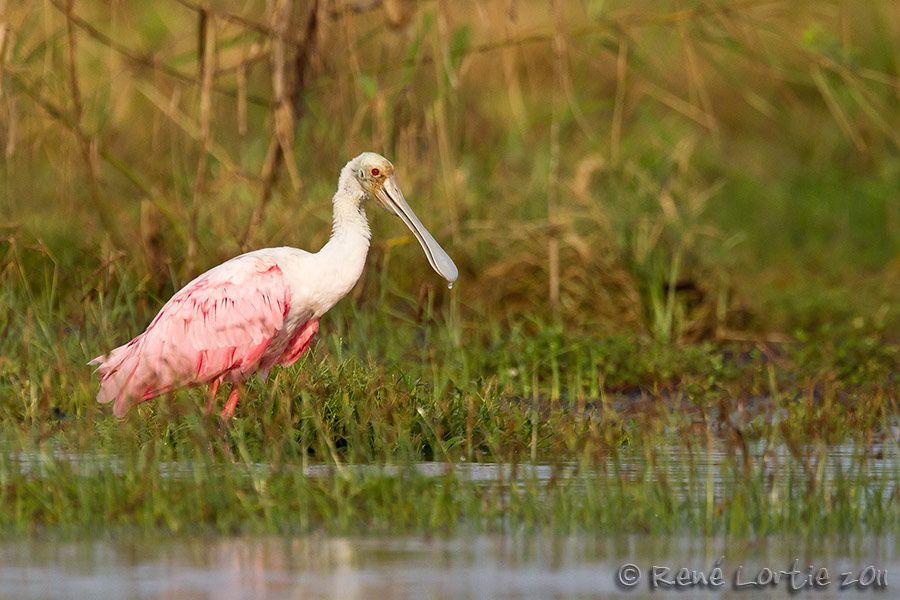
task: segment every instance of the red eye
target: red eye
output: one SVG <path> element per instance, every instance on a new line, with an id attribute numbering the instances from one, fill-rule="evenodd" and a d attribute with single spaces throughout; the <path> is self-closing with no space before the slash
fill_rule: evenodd
<path id="1" fill-rule="evenodd" d="M 378 177 L 377 176 L 380 174 L 380 170 L 377 168 L 372 168 L 371 172 L 372 176 Z"/>

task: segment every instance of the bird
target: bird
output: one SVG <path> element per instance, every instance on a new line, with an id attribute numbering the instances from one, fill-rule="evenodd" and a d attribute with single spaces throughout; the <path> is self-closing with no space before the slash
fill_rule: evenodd
<path id="1" fill-rule="evenodd" d="M 457 266 L 418 219 L 403 197 L 392 163 L 378 153 L 364 152 L 343 166 L 334 199 L 331 237 L 317 253 L 290 247 L 265 248 L 241 254 L 198 276 L 173 295 L 142 333 L 129 342 L 89 361 L 101 381 L 96 401 L 113 404 L 113 415 L 121 418 L 135 405 L 178 389 L 209 384 L 207 413 L 211 412 L 221 383 L 232 384 L 220 416 L 226 420 L 232 417 L 245 382 L 254 374 L 265 380 L 274 365 L 290 366 L 302 356 L 316 335 L 321 317 L 354 287 L 362 273 L 370 244 L 370 229 L 364 205 L 370 199 L 402 220 L 420 243 L 432 268 L 452 285 L 458 276 Z"/>

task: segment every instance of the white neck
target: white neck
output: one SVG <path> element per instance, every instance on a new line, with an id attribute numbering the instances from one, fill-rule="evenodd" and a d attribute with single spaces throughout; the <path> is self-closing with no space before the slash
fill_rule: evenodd
<path id="1" fill-rule="evenodd" d="M 360 236 L 365 238 L 367 249 L 370 236 L 370 229 L 362 203 L 365 199 L 365 193 L 360 187 L 353 174 L 353 160 L 342 169 L 337 190 L 333 197 L 333 223 L 331 241 L 338 237 L 349 236 L 355 237 Z"/>
<path id="2" fill-rule="evenodd" d="M 328 282 L 323 281 L 322 313 L 329 308 L 350 291 L 362 274 L 370 242 L 370 229 L 362 203 L 365 199 L 365 194 L 353 176 L 351 162 L 342 171 L 337 192 L 333 198 L 333 225 L 330 239 L 314 257 L 322 268 L 322 275 Z"/>

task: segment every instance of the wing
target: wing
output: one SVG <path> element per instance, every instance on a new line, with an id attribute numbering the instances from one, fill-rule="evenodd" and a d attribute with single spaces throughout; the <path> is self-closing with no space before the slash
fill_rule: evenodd
<path id="1" fill-rule="evenodd" d="M 114 413 L 118 416 L 124 415 L 133 400 L 139 402 L 178 388 L 212 380 L 230 372 L 237 379 L 246 379 L 257 367 L 269 343 L 282 327 L 290 306 L 291 296 L 290 288 L 277 264 L 257 257 L 244 256 L 229 261 L 199 277 L 175 294 L 142 334 L 129 343 L 92 362 L 100 365 L 97 370 L 101 377 L 101 387 L 97 397 L 99 402 L 115 401 Z"/>
<path id="2" fill-rule="evenodd" d="M 310 345 L 319 328 L 319 319 L 310 319 L 301 326 L 290 341 L 288 347 L 278 360 L 279 363 L 285 366 L 289 366 L 295 363 L 302 355 Z"/>

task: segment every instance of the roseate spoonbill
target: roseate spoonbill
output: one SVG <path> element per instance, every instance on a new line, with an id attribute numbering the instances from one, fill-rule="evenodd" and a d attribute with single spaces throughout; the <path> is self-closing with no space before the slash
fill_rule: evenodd
<path id="1" fill-rule="evenodd" d="M 420 222 L 405 200 L 388 159 L 368 151 L 349 161 L 340 173 L 338 188 L 333 197 L 333 222 L 331 238 L 316 254 L 289 247 L 261 249 L 237 256 L 197 277 L 178 292 L 166 303 L 144 332 L 126 344 L 92 360 L 101 383 L 97 398 L 100 403 L 114 402 L 113 414 L 121 418 L 131 406 L 179 388 L 210 383 L 210 395 L 206 410 L 211 410 L 220 384 L 225 381 L 233 383 L 222 412 L 223 419 L 232 416 L 243 384 L 255 372 L 266 378 L 274 364 L 292 365 L 309 346 L 323 314 L 351 290 L 362 273 L 370 241 L 370 231 L 362 201 L 373 198 L 389 212 L 401 218 L 419 241 L 433 270 L 452 284 L 459 275 L 455 264 Z"/>

